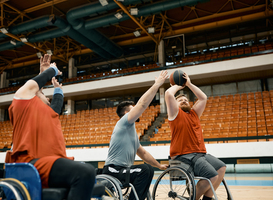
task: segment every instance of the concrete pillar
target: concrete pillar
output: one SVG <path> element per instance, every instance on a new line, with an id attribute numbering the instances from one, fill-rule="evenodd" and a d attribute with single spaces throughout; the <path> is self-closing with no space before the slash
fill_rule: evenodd
<path id="1" fill-rule="evenodd" d="M 78 77 L 77 76 L 77 68 L 75 66 L 75 59 L 74 58 L 70 58 L 68 64 L 68 78 Z"/>
<path id="2" fill-rule="evenodd" d="M 165 49 L 164 40 L 161 40 L 158 46 L 158 62 L 160 67 L 166 66 L 165 65 Z"/>
<path id="3" fill-rule="evenodd" d="M 0 121 L 4 121 L 4 119 L 5 109 L 0 108 Z"/>
<path id="4" fill-rule="evenodd" d="M 1 75 L 0 84 L 0 88 L 3 88 L 8 87 L 9 83 L 10 82 L 6 79 L 7 73 L 8 72 L 3 72 Z"/>
<path id="5" fill-rule="evenodd" d="M 160 113 L 166 113 L 166 109 L 165 98 L 165 88 L 161 87 L 160 89 L 159 87 L 160 99 Z"/>
<path id="6" fill-rule="evenodd" d="M 68 98 L 67 103 L 65 106 L 66 111 L 67 109 L 67 114 L 74 114 L 75 112 L 75 101 L 70 99 L 69 100 Z"/>

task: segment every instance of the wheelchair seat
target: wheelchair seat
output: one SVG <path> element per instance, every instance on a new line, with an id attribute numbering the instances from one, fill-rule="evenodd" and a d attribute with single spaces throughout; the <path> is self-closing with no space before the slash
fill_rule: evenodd
<path id="1" fill-rule="evenodd" d="M 68 189 L 64 188 L 46 188 L 42 190 L 42 199 L 45 200 L 62 200 L 66 198 L 68 194 Z"/>

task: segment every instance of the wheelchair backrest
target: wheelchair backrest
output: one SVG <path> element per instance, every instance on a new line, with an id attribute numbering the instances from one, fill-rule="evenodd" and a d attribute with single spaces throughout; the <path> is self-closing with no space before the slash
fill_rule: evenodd
<path id="1" fill-rule="evenodd" d="M 24 184 L 29 192 L 31 199 L 40 200 L 41 200 L 42 192 L 42 187 L 41 183 L 40 176 L 37 170 L 32 164 L 28 163 L 6 163 L 5 166 L 5 178 L 13 178 L 18 180 Z"/>

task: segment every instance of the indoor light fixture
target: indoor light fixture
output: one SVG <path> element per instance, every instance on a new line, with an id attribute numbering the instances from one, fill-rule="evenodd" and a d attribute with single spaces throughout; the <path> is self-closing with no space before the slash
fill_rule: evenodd
<path id="1" fill-rule="evenodd" d="M 141 34 L 142 33 L 138 30 L 134 32 L 133 32 L 135 36 L 135 37 L 139 37 Z"/>
<path id="2" fill-rule="evenodd" d="M 149 32 L 147 33 L 155 33 L 155 27 L 148 27 L 147 31 Z"/>
<path id="3" fill-rule="evenodd" d="M 16 45 L 16 41 L 15 40 L 11 40 L 10 43 L 15 46 Z"/>
<path id="4" fill-rule="evenodd" d="M 117 19 L 121 19 L 123 16 L 121 12 L 117 12 L 115 15 L 115 16 Z"/>
<path id="5" fill-rule="evenodd" d="M 138 15 L 138 8 L 131 8 L 130 10 L 130 14 L 133 15 Z"/>
<path id="6" fill-rule="evenodd" d="M 25 43 L 28 42 L 27 38 L 20 38 L 21 41 Z"/>
<path id="7" fill-rule="evenodd" d="M 7 34 L 8 32 L 9 31 L 5 28 L 2 28 L 0 29 L 3 34 Z"/>
<path id="8" fill-rule="evenodd" d="M 38 58 L 41 58 L 42 57 L 42 53 L 41 52 L 37 52 L 36 54 Z"/>
<path id="9" fill-rule="evenodd" d="M 47 54 L 49 55 L 53 55 L 53 54 L 52 50 L 46 50 Z"/>
<path id="10" fill-rule="evenodd" d="M 100 2 L 102 6 L 108 5 L 108 1 L 106 0 L 99 0 L 99 2 Z"/>

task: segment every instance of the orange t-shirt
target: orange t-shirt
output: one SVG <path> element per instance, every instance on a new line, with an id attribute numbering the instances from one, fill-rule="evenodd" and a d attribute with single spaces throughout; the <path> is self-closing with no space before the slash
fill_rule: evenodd
<path id="1" fill-rule="evenodd" d="M 171 121 L 169 119 L 169 123 L 171 130 L 172 136 L 170 148 L 170 156 L 172 157 L 174 156 L 187 154 L 192 153 L 206 153 L 206 149 L 205 146 L 201 127 L 199 118 L 195 111 L 193 110 L 192 110 L 188 113 L 184 112 L 183 110 L 179 108 L 179 110 L 178 114 L 175 119 Z"/>
<path id="2" fill-rule="evenodd" d="M 53 164 L 58 158 L 67 158 L 73 160 L 75 158 L 68 158 L 66 154 L 65 140 L 64 139 L 58 114 L 49 106 L 44 103 L 36 96 L 29 100 L 19 99 L 14 99 L 9 109 L 9 114 L 11 122 L 13 126 L 13 151 L 6 154 L 6 163 L 17 162 L 15 163 L 24 162 L 29 162 L 33 159 L 40 158 L 34 165 L 37 169 L 40 175 L 43 187 L 48 187 L 48 177 Z"/>

